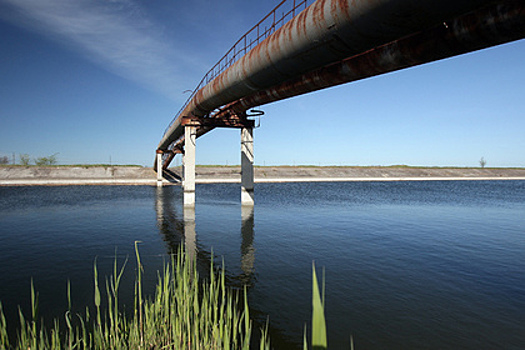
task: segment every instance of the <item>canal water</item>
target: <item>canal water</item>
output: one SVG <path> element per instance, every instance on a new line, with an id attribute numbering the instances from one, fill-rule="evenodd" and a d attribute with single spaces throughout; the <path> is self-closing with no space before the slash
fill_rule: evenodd
<path id="1" fill-rule="evenodd" d="M 328 337 L 330 349 L 348 349 L 351 334 L 357 349 L 523 349 L 525 345 L 525 181 L 422 181 L 415 182 L 288 183 L 256 185 L 256 205 L 254 209 L 240 208 L 240 186 L 227 184 L 198 185 L 196 211 L 182 209 L 180 186 L 158 188 L 142 186 L 0 187 L 0 298 L 11 325 L 17 321 L 17 304 L 29 316 L 31 278 L 39 294 L 40 313 L 44 318 L 61 317 L 67 307 L 66 288 L 70 280 L 74 309 L 81 311 L 93 301 L 93 268 L 95 259 L 101 276 L 111 274 L 115 259 L 122 265 L 129 256 L 121 292 L 124 303 L 132 304 L 135 269 L 134 242 L 138 240 L 146 274 L 147 291 L 153 291 L 156 274 L 181 242 L 196 254 L 200 266 L 209 266 L 211 255 L 218 264 L 224 259 L 229 283 L 233 288 L 248 284 L 252 314 L 262 323 L 269 317 L 275 348 L 300 349 L 305 325 L 310 318 L 312 261 L 317 266 L 319 277 L 325 270 Z"/>

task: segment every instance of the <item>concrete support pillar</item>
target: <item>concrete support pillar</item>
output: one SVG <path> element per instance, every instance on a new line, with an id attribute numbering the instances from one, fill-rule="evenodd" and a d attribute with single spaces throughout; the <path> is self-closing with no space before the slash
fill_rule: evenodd
<path id="1" fill-rule="evenodd" d="M 184 194 L 183 203 L 184 206 L 195 207 L 195 174 L 196 152 L 196 130 L 195 126 L 185 126 L 185 150 L 183 160 L 184 163 L 183 168 L 183 178 L 184 176 L 183 185 L 183 190 Z"/>
<path id="2" fill-rule="evenodd" d="M 253 133 L 253 127 L 241 128 L 241 204 L 254 206 L 254 156 Z"/>
<path id="3" fill-rule="evenodd" d="M 157 187 L 162 187 L 163 185 L 163 163 L 162 158 L 163 152 L 159 150 L 157 150 L 156 158 L 157 176 Z"/>

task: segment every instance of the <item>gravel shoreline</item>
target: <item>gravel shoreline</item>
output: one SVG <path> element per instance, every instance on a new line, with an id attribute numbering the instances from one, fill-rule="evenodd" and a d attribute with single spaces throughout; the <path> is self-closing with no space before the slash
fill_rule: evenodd
<path id="1" fill-rule="evenodd" d="M 329 166 L 325 167 L 307 166 L 269 166 L 265 167 L 255 167 L 255 183 L 284 182 L 386 181 L 487 180 L 525 180 L 525 168 L 480 168 L 394 167 L 359 167 Z M 54 166 L 48 167 L 26 166 L 1 166 L 0 171 L 0 186 L 63 185 L 156 185 L 156 174 L 152 168 L 136 166 Z M 240 166 L 196 166 L 196 183 L 240 183 Z M 180 184 L 181 167 L 172 168 L 165 175 L 164 184 Z"/>

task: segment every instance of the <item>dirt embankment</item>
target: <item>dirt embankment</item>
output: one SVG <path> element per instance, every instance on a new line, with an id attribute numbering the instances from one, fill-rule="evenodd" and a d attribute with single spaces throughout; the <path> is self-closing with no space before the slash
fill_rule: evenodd
<path id="1" fill-rule="evenodd" d="M 156 174 L 152 169 L 138 166 L 47 166 L 43 167 L 33 166 L 2 166 L 0 169 L 0 185 L 67 185 L 100 184 L 154 184 L 156 180 Z"/>
<path id="2" fill-rule="evenodd" d="M 405 179 L 418 178 L 422 179 L 445 178 L 525 178 L 525 168 L 520 169 L 502 168 L 429 168 L 407 167 L 346 167 L 342 166 L 326 167 L 307 167 L 282 166 L 278 167 L 255 167 L 255 178 L 260 181 L 276 179 L 332 179 L 336 180 L 345 179 Z M 222 168 L 212 167 L 197 167 L 197 178 L 226 177 L 240 174 L 240 167 L 226 167 Z"/>
<path id="3" fill-rule="evenodd" d="M 520 179 L 525 180 L 525 168 L 429 168 L 407 167 L 306 167 L 281 166 L 275 167 L 255 167 L 255 182 L 327 181 L 389 181 L 412 180 L 452 180 L 485 179 Z M 0 171 L 0 185 L 87 185 L 91 184 L 138 185 L 156 185 L 156 173 L 150 168 L 135 166 L 53 166 L 49 167 L 23 166 L 1 166 Z M 197 183 L 230 182 L 240 182 L 240 167 L 210 166 L 197 166 L 196 171 Z M 171 169 L 166 173 L 164 178 L 166 183 L 180 183 L 181 167 Z"/>

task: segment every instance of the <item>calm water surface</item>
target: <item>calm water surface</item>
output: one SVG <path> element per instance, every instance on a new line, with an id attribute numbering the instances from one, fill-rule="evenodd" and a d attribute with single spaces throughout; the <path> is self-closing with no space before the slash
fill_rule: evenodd
<path id="1" fill-rule="evenodd" d="M 74 309 L 93 302 L 93 265 L 96 258 L 101 275 L 109 275 L 116 255 L 121 265 L 129 255 L 122 298 L 131 304 L 135 269 L 133 242 L 139 240 L 148 279 L 148 291 L 154 290 L 155 274 L 182 240 L 187 248 L 195 250 L 201 266 L 208 267 L 212 250 L 218 262 L 223 256 L 231 286 L 239 287 L 248 283 L 250 303 L 257 318 L 263 322 L 269 315 L 273 342 L 277 348 L 300 348 L 304 324 L 309 321 L 310 310 L 312 261 L 326 272 L 326 307 L 330 348 L 348 348 L 350 333 L 358 349 L 525 349 L 525 181 L 438 181 L 434 182 L 394 182 L 257 184 L 255 210 L 244 209 L 239 205 L 240 190 L 238 185 L 198 185 L 196 211 L 183 211 L 180 187 L 157 188 L 142 186 L 0 187 L 0 298 L 8 318 L 16 320 L 17 304 L 28 314 L 31 277 L 40 296 L 41 314 L 47 318 L 61 316 L 67 306 L 66 285 L 71 280 Z"/>

